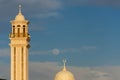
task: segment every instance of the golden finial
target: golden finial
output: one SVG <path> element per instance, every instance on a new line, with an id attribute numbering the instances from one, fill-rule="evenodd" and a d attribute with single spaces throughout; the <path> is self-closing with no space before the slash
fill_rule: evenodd
<path id="1" fill-rule="evenodd" d="M 19 13 L 21 13 L 21 5 L 19 5 Z"/>
<path id="2" fill-rule="evenodd" d="M 66 62 L 67 62 L 65 58 L 63 61 L 64 66 L 63 70 L 66 71 Z"/>

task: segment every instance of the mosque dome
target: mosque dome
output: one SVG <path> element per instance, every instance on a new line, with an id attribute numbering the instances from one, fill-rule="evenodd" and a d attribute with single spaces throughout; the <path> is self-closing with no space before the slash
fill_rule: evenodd
<path id="1" fill-rule="evenodd" d="M 19 12 L 17 16 L 15 18 L 16 21 L 21 21 L 25 20 L 25 18 L 23 14 L 22 16 L 21 9 L 21 5 L 19 5 Z"/>
<path id="2" fill-rule="evenodd" d="M 58 72 L 55 77 L 55 80 L 75 80 L 74 77 L 74 76 L 71 72 L 66 69 L 65 63 L 64 61 L 64 66 L 62 71 Z"/>

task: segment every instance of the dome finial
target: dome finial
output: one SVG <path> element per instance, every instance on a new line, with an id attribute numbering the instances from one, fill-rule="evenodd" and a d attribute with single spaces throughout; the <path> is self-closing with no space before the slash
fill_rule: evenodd
<path id="1" fill-rule="evenodd" d="M 21 10 L 21 5 L 19 5 L 19 10 L 18 14 L 15 18 L 15 20 L 20 21 L 24 21 L 25 19 L 24 15 L 22 15 Z"/>
<path id="2" fill-rule="evenodd" d="M 19 13 L 21 13 L 21 5 L 19 5 Z"/>
<path id="3" fill-rule="evenodd" d="M 65 58 L 63 61 L 64 64 L 63 71 L 66 71 L 66 62 L 67 62 Z"/>

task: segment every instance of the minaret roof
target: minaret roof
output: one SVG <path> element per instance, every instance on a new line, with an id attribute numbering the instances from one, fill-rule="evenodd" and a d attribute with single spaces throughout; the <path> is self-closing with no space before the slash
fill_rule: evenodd
<path id="1" fill-rule="evenodd" d="M 15 20 L 18 21 L 24 21 L 25 19 L 25 18 L 21 11 L 21 5 L 19 5 L 19 11 L 17 16 L 16 14 Z"/>

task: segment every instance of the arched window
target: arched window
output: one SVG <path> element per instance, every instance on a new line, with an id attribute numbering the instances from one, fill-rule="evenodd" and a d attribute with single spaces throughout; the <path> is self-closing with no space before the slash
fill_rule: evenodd
<path id="1" fill-rule="evenodd" d="M 13 35 L 15 32 L 15 26 L 13 26 Z"/>
<path id="2" fill-rule="evenodd" d="M 20 27 L 20 25 L 17 25 L 17 27 Z"/>
<path id="3" fill-rule="evenodd" d="M 23 25 L 23 33 L 25 33 L 25 25 Z"/>
<path id="4" fill-rule="evenodd" d="M 18 38 L 20 35 L 20 28 L 18 28 Z"/>
<path id="5" fill-rule="evenodd" d="M 23 25 L 23 36 L 25 36 L 25 25 Z"/>

